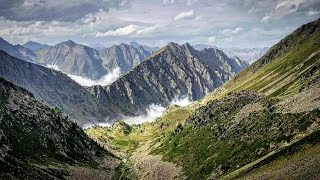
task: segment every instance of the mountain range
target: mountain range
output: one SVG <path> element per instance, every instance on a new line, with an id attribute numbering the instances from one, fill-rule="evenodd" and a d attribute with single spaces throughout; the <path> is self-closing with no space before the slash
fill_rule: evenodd
<path id="1" fill-rule="evenodd" d="M 176 97 L 188 96 L 192 100 L 198 100 L 223 83 L 228 80 L 242 69 L 248 65 L 246 63 L 238 59 L 237 60 L 228 58 L 221 50 L 213 49 L 206 49 L 202 51 L 198 51 L 191 47 L 188 43 L 181 45 L 174 43 L 170 43 L 149 57 L 129 72 L 119 78 L 113 83 L 105 87 L 99 86 L 94 86 L 89 88 L 94 95 L 99 99 L 115 107 L 119 107 L 121 112 L 126 112 L 130 115 L 137 115 L 145 112 L 149 105 L 156 104 L 166 106 Z"/>
<path id="2" fill-rule="evenodd" d="M 14 58 L 8 55 L 4 52 L 1 53 L 2 57 L 0 75 L 10 81 L 32 92 L 38 99 L 43 100 L 50 105 L 59 107 L 67 114 L 80 124 L 109 120 L 123 116 L 131 116 L 145 113 L 147 108 L 152 104 L 158 104 L 166 107 L 175 97 L 187 96 L 192 100 L 196 100 L 202 97 L 229 79 L 248 64 L 238 59 L 229 59 L 221 50 L 213 49 L 206 49 L 202 51 L 198 51 L 192 48 L 188 43 L 181 46 L 175 43 L 172 43 L 151 55 L 141 47 L 137 49 L 130 45 L 122 44 L 103 49 L 99 51 L 83 45 L 77 44 L 72 41 L 66 41 L 50 47 L 38 49 L 30 52 L 35 54 L 36 58 L 33 60 L 36 64 Z M 49 64 L 57 66 L 57 69 L 62 71 L 94 78 L 98 78 L 108 73 L 107 69 L 121 68 L 124 74 L 113 83 L 105 87 L 99 86 L 95 86 L 87 88 L 82 87 L 70 79 L 66 74 L 58 72 L 54 69 L 44 68 Z M 150 56 L 147 59 L 143 60 L 146 56 Z M 37 74 L 43 74 L 43 76 L 37 76 Z"/>
<path id="3" fill-rule="evenodd" d="M 267 52 L 269 48 L 268 47 L 260 48 L 221 48 L 214 45 L 198 44 L 194 45 L 191 45 L 197 50 L 202 50 L 208 48 L 212 48 L 221 49 L 227 56 L 232 57 L 237 57 L 242 60 L 246 61 L 250 64 L 254 63 L 257 60 L 261 57 Z"/>
<path id="4" fill-rule="evenodd" d="M 35 50 L 36 57 L 33 61 L 41 64 L 48 65 L 52 66 L 60 70 L 65 73 L 85 77 L 94 80 L 100 79 L 107 74 L 112 72 L 114 69 L 119 68 L 122 74 L 130 70 L 135 66 L 145 59 L 145 58 L 151 54 L 142 48 L 135 48 L 129 45 L 123 44 L 117 45 L 99 50 L 94 49 L 84 45 L 78 44 L 70 40 L 69 41 L 63 42 L 51 47 L 43 48 Z"/>
<path id="5" fill-rule="evenodd" d="M 46 44 L 42 44 L 37 42 L 32 41 L 28 41 L 28 42 L 22 45 L 24 47 L 29 49 L 33 51 L 39 49 L 43 48 L 47 48 L 50 47 L 50 46 Z"/>

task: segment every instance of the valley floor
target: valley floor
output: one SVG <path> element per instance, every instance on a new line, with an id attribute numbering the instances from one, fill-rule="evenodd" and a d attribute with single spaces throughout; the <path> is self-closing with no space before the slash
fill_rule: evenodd
<path id="1" fill-rule="evenodd" d="M 169 180 L 178 177 L 181 172 L 182 168 L 181 167 L 177 167 L 174 163 L 170 162 L 166 162 L 162 160 L 162 156 L 158 155 L 154 155 L 150 154 L 149 145 L 149 143 L 146 143 L 146 144 L 137 149 L 137 151 L 133 153 L 132 159 L 134 163 L 134 170 L 138 179 L 151 180 Z"/>

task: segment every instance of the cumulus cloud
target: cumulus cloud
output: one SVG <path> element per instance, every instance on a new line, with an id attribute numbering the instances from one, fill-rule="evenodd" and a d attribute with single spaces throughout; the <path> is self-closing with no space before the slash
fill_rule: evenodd
<path id="1" fill-rule="evenodd" d="M 285 1 L 281 1 L 276 5 L 274 9 L 267 13 L 262 17 L 260 21 L 264 23 L 267 23 L 272 20 L 282 18 L 291 14 L 302 12 L 304 14 L 305 11 L 308 15 L 308 11 L 309 11 L 314 8 L 319 9 L 320 7 L 320 1 L 316 0 L 283 0 Z"/>
<path id="2" fill-rule="evenodd" d="M 121 71 L 119 67 L 117 67 L 109 73 L 104 76 L 98 80 L 94 80 L 84 77 L 76 75 L 67 74 L 68 76 L 79 84 L 83 86 L 89 87 L 90 86 L 99 85 L 104 86 L 108 85 L 112 83 L 121 75 Z M 47 67 L 58 71 L 62 71 L 61 70 L 58 65 L 51 65 L 49 64 L 45 66 Z"/>
<path id="3" fill-rule="evenodd" d="M 311 10 L 310 9 L 307 13 L 308 16 L 312 16 L 320 14 L 320 11 Z"/>
<path id="4" fill-rule="evenodd" d="M 216 39 L 216 36 L 213 36 L 208 38 L 208 43 L 212 44 L 215 43 Z"/>
<path id="5" fill-rule="evenodd" d="M 164 0 L 162 1 L 164 5 L 172 4 L 176 1 L 174 0 Z"/>
<path id="6" fill-rule="evenodd" d="M 130 125 L 135 124 L 140 124 L 146 122 L 151 122 L 155 120 L 161 116 L 164 112 L 166 108 L 160 105 L 151 104 L 147 109 L 146 112 L 146 114 L 138 116 L 131 117 L 127 117 L 123 118 L 123 121 Z"/>
<path id="7" fill-rule="evenodd" d="M 214 43 L 220 47 L 233 46 L 244 47 L 271 46 L 273 42 L 279 40 L 296 28 L 315 19 L 319 16 L 320 0 L 300 0 L 299 6 L 289 8 L 290 15 L 285 12 L 285 7 L 290 5 L 291 1 L 285 0 L 266 0 L 260 1 L 252 0 L 236 1 L 230 0 L 224 1 L 202 0 L 176 0 L 171 4 L 172 0 L 150 0 L 146 1 L 138 0 L 137 1 L 131 0 L 124 1 L 116 0 L 71 0 L 67 1 L 61 0 L 50 1 L 30 0 L 0 0 L 0 36 L 15 44 L 22 44 L 30 40 L 52 45 L 69 39 L 90 44 L 101 44 L 105 47 L 114 44 L 127 43 L 131 41 L 138 41 L 150 46 L 163 46 L 172 41 L 180 43 L 181 42 L 199 43 L 203 44 L 208 43 L 209 36 L 216 36 L 218 40 Z M 223 29 L 240 26 L 246 29 L 236 36 L 232 34 L 233 44 L 223 40 L 225 35 L 221 33 Z M 275 30 L 280 31 L 272 36 L 256 35 L 247 35 L 245 39 L 243 36 L 253 28 L 257 28 L 274 31 Z M 175 17 L 182 12 L 187 12 L 193 8 L 194 20 L 184 21 L 174 20 Z M 130 25 L 134 25 L 131 28 L 131 34 L 125 31 L 121 33 L 130 35 L 114 36 L 118 33 L 117 29 L 122 28 L 129 27 L 123 30 L 130 30 Z M 52 10 L 43 12 L 40 16 L 41 9 L 52 7 Z M 5 11 L 13 11 L 14 8 L 18 11 L 14 13 L 2 12 Z M 164 11 L 163 2 L 171 5 L 166 6 Z M 89 10 L 82 10 L 83 6 L 88 7 Z M 34 6 L 32 10 L 22 10 Z M 285 27 L 293 27 L 289 32 Z M 267 22 L 276 22 L 280 20 L 282 21 L 276 24 Z M 294 4 L 299 0 L 292 0 Z M 282 20 L 285 15 L 287 21 Z M 102 35 L 107 32 L 108 37 Z M 178 18 L 182 20 L 185 15 Z M 154 26 L 154 24 L 159 24 L 159 26 Z M 82 4 L 88 3 L 88 6 Z M 101 35 L 106 38 L 100 38 Z M 90 5 L 96 3 L 96 5 Z"/>
<path id="8" fill-rule="evenodd" d="M 124 117 L 122 120 L 128 124 L 132 125 L 133 124 L 140 124 L 146 122 L 152 122 L 163 115 L 166 109 L 167 108 L 160 105 L 152 104 L 147 108 L 146 112 L 147 113 L 142 115 L 131 117 Z M 169 106 L 176 105 L 183 107 L 187 106 L 192 103 L 187 96 L 184 96 L 180 98 L 179 97 L 175 97 L 169 104 Z"/>
<path id="9" fill-rule="evenodd" d="M 65 21 L 74 21 L 79 19 L 92 12 L 96 12 L 100 9 L 108 11 L 112 8 L 118 9 L 130 7 L 132 2 L 129 0 L 80 0 L 76 1 L 54 0 L 55 1 L 47 0 L 0 0 L 0 12 L 1 16 L 5 18 L 10 20 L 23 21 L 33 20 L 48 21 L 54 20 Z"/>
<path id="10" fill-rule="evenodd" d="M 174 19 L 174 20 L 178 21 L 176 20 L 187 19 L 191 19 L 195 18 L 195 15 L 194 10 L 189 10 L 191 11 L 182 12 L 175 16 Z"/>
<path id="11" fill-rule="evenodd" d="M 242 29 L 244 28 L 238 27 L 234 29 L 224 29 L 222 32 L 223 34 L 228 36 L 238 34 L 244 30 Z"/>
<path id="12" fill-rule="evenodd" d="M 121 72 L 119 67 L 117 67 L 108 74 L 102 77 L 101 79 L 97 80 L 92 80 L 88 78 L 80 76 L 75 75 L 71 75 L 69 74 L 68 76 L 79 84 L 83 86 L 90 86 L 99 85 L 104 86 L 108 85 L 112 83 L 120 76 Z"/>
<path id="13" fill-rule="evenodd" d="M 95 34 L 96 37 L 100 37 L 115 36 L 122 36 L 135 35 L 139 35 L 149 33 L 155 30 L 158 26 L 159 25 L 156 25 L 148 27 L 140 26 L 131 24 L 125 27 L 116 29 L 117 30 L 111 30 L 103 33 L 99 32 Z"/>
<path id="14" fill-rule="evenodd" d="M 135 25 L 130 25 L 128 26 L 114 30 L 111 30 L 104 33 L 99 32 L 94 36 L 98 37 L 115 36 L 121 36 L 130 35 L 136 33 L 140 27 Z"/>

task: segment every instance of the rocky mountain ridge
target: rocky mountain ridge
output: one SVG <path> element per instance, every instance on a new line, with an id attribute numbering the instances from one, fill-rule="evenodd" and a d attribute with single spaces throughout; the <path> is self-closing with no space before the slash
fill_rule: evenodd
<path id="1" fill-rule="evenodd" d="M 37 42 L 31 41 L 29 41 L 24 44 L 22 46 L 29 49 L 33 51 L 38 49 L 45 48 L 49 47 L 50 46 L 46 44 L 42 44 Z"/>
<path id="2" fill-rule="evenodd" d="M 254 63 L 257 60 L 265 54 L 269 48 L 268 47 L 260 48 L 224 48 L 218 47 L 214 45 L 198 44 L 194 44 L 196 45 L 192 45 L 195 49 L 200 51 L 207 48 L 213 48 L 223 50 L 224 53 L 229 57 L 238 57 L 238 58 L 247 62 L 250 64 Z"/>
<path id="3" fill-rule="evenodd" d="M 222 51 L 215 49 L 207 49 L 202 51 L 198 51 L 192 48 L 188 43 L 181 45 L 175 43 L 171 43 L 155 53 L 126 74 L 117 79 L 114 83 L 104 87 L 100 86 L 95 86 L 88 89 L 98 98 L 107 103 L 109 103 L 113 106 L 121 108 L 120 112 L 127 112 L 127 115 L 134 115 L 145 112 L 148 106 L 152 104 L 157 104 L 165 106 L 169 104 L 171 100 L 176 97 L 187 96 L 192 100 L 196 100 L 202 97 L 229 79 L 247 65 L 241 61 L 236 61 L 227 57 Z"/>

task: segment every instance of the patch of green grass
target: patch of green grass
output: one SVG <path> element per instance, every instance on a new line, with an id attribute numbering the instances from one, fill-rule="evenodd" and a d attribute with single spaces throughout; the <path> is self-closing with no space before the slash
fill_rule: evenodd
<path id="1" fill-rule="evenodd" d="M 259 62 L 256 63 L 242 71 L 232 79 L 227 82 L 220 88 L 225 90 L 221 95 L 221 93 L 209 95 L 205 97 L 201 100 L 203 104 L 210 101 L 214 99 L 219 99 L 219 97 L 224 96 L 229 92 L 238 92 L 242 90 L 253 90 L 270 95 L 274 97 L 284 95 L 292 95 L 298 93 L 298 89 L 306 84 L 306 80 L 302 80 L 303 73 L 312 67 L 315 66 L 319 67 L 320 61 L 320 50 L 319 46 L 320 36 L 320 32 L 316 32 L 308 37 L 302 42 L 298 45 L 292 47 L 288 49 L 285 53 L 266 64 L 256 69 L 255 68 Z M 313 75 L 319 77 L 319 73 Z"/>

